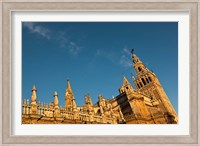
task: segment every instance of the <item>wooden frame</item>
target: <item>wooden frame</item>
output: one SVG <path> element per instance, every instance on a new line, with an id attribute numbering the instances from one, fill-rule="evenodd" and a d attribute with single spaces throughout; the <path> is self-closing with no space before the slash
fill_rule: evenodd
<path id="1" fill-rule="evenodd" d="M 200 14 L 200 6 L 198 1 L 192 0 L 194 1 L 184 0 L 183 1 L 176 0 L 176 2 L 170 2 L 166 1 L 162 2 L 159 0 L 156 1 L 144 0 L 142 2 L 132 1 L 123 2 L 122 0 L 116 0 L 112 2 L 106 2 L 98 3 L 101 1 L 95 2 L 90 2 L 86 0 L 85 2 L 76 2 L 64 1 L 66 2 L 46 1 L 32 2 L 28 0 L 23 0 L 20 2 L 17 0 L 6 0 L 1 3 L 0 8 L 2 13 L 0 19 L 2 19 L 0 26 L 2 31 L 0 35 L 2 42 L 2 64 L 2 86 L 1 107 L 0 114 L 2 117 L 0 122 L 2 127 L 1 136 L 1 144 L 42 144 L 40 145 L 49 144 L 84 144 L 89 143 L 98 144 L 102 144 L 106 143 L 111 144 L 115 143 L 120 144 L 133 144 L 131 143 L 140 144 L 173 144 L 198 145 L 198 99 L 198 45 L 198 36 L 200 33 L 198 27 L 198 20 L 200 16 L 198 16 L 198 11 Z M 10 17 L 13 11 L 21 11 L 24 10 L 41 10 L 45 11 L 50 10 L 74 10 L 72 11 L 81 10 L 126 10 L 136 10 L 147 11 L 145 10 L 156 11 L 160 10 L 163 11 L 189 11 L 190 17 L 190 86 L 190 136 L 39 136 L 15 136 L 11 135 L 11 111 L 10 107 L 12 90 L 11 87 L 11 75 L 12 71 L 11 66 L 12 66 L 11 61 L 11 29 L 10 27 L 11 21 Z"/>

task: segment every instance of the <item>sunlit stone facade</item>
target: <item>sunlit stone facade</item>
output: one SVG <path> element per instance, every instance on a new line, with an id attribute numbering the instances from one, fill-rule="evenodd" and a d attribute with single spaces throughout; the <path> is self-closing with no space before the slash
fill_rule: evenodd
<path id="1" fill-rule="evenodd" d="M 69 79 L 67 82 L 67 88 L 65 92 L 65 106 L 59 106 L 59 100 L 57 91 L 54 93 L 54 97 L 53 102 L 49 103 L 49 104 L 37 102 L 36 88 L 34 85 L 32 89 L 32 94 L 30 104 L 28 99 L 24 99 L 22 106 L 22 123 L 25 124 L 175 124 L 179 121 L 176 113 L 170 101 L 158 79 L 156 75 L 146 67 L 133 51 L 132 52 L 133 66 L 135 70 L 137 75 L 136 77 L 132 76 L 132 80 L 136 87 L 135 90 L 124 75 L 122 85 L 119 89 L 119 95 L 111 99 L 105 99 L 102 95 L 98 95 L 98 102 L 93 105 L 90 95 L 85 96 L 85 104 L 82 106 L 77 106 L 75 99 Z"/>

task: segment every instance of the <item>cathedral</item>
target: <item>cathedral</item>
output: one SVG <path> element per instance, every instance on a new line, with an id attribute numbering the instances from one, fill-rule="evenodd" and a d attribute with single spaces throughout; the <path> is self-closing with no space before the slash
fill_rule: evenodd
<path id="1" fill-rule="evenodd" d="M 133 67 L 136 72 L 136 77 L 132 76 L 132 80 L 136 87 L 136 89 L 132 87 L 132 86 L 125 76 L 123 78 L 123 82 L 119 89 L 119 95 L 111 99 L 107 99 L 101 95 L 98 95 L 98 102 L 93 104 L 91 98 L 89 94 L 84 96 L 85 104 L 82 106 L 77 106 L 71 85 L 69 79 L 67 82 L 67 87 L 65 93 L 65 106 L 59 106 L 58 94 L 59 93 L 55 92 L 53 101 L 49 103 L 43 103 L 37 102 L 37 96 L 36 94 L 37 90 L 35 86 L 32 87 L 32 93 L 31 98 L 29 104 L 29 99 L 25 99 L 22 104 L 22 124 L 177 124 L 178 118 L 176 113 L 170 101 L 158 79 L 158 78 L 153 72 L 148 69 L 132 50 L 132 55 Z"/>

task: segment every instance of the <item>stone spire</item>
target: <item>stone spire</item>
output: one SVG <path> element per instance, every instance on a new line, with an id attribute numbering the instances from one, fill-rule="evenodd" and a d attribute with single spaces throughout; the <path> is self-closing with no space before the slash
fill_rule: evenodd
<path id="1" fill-rule="evenodd" d="M 71 81 L 67 80 L 67 87 L 66 92 L 73 94 L 72 88 L 71 87 L 70 82 Z"/>
<path id="2" fill-rule="evenodd" d="M 133 66 L 135 70 L 137 75 L 133 78 L 132 76 L 133 82 L 134 82 L 137 89 L 141 91 L 143 91 L 144 87 L 146 86 L 154 80 L 154 81 L 156 84 L 160 84 L 159 81 L 154 73 L 147 68 L 137 56 L 134 52 L 132 52 Z"/>
<path id="3" fill-rule="evenodd" d="M 148 70 L 148 69 L 144 64 L 137 56 L 133 51 L 132 53 L 133 67 L 134 67 L 137 74 L 138 75 L 144 74 L 148 72 L 152 72 Z"/>
<path id="4" fill-rule="evenodd" d="M 53 112 L 54 115 L 52 116 L 56 117 L 60 117 L 61 116 L 59 106 L 58 107 L 59 102 L 58 98 L 58 94 L 55 90 L 54 95 L 54 103 L 53 101 L 54 107 L 54 114 Z"/>
<path id="5" fill-rule="evenodd" d="M 85 102 L 84 109 L 84 113 L 89 113 L 87 114 L 92 115 L 94 112 L 93 108 L 92 105 L 93 107 L 92 101 L 90 97 L 90 95 L 89 93 L 86 97 L 85 95 Z"/>
<path id="6" fill-rule="evenodd" d="M 121 93 L 126 92 L 126 93 L 133 92 L 135 91 L 130 83 L 124 75 L 123 78 L 123 84 L 119 89 L 120 94 Z"/>
<path id="7" fill-rule="evenodd" d="M 138 64 L 143 62 L 138 58 L 134 52 L 133 51 L 132 57 L 134 65 L 135 64 Z"/>
<path id="8" fill-rule="evenodd" d="M 57 108 L 58 108 L 59 101 L 58 98 L 58 94 L 55 90 L 54 97 L 54 107 Z"/>
<path id="9" fill-rule="evenodd" d="M 124 75 L 123 77 L 123 85 L 125 85 L 130 84 L 126 77 Z"/>
<path id="10" fill-rule="evenodd" d="M 31 103 L 32 104 L 36 105 L 36 101 L 37 97 L 36 93 L 37 91 L 35 85 L 33 85 L 32 90 Z"/>
<path id="11" fill-rule="evenodd" d="M 91 105 L 92 107 L 92 104 L 93 106 L 92 101 L 89 93 L 88 96 L 85 96 L 85 104 L 87 105 Z"/>
<path id="12" fill-rule="evenodd" d="M 74 111 L 76 108 L 76 104 L 72 89 L 70 83 L 69 79 L 68 81 L 67 79 L 67 88 L 65 94 L 65 101 L 67 110 L 72 111 Z"/>
<path id="13" fill-rule="evenodd" d="M 37 112 L 37 105 L 36 101 L 37 97 L 36 93 L 37 91 L 35 85 L 33 85 L 32 90 L 31 103 L 30 114 L 36 114 Z"/>

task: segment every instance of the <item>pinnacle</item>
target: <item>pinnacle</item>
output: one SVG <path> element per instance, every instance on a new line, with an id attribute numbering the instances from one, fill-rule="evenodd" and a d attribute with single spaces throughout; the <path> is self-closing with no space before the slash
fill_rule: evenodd
<path id="1" fill-rule="evenodd" d="M 72 93 L 72 89 L 70 83 L 69 79 L 68 81 L 67 79 L 67 85 L 66 92 Z"/>
<path id="2" fill-rule="evenodd" d="M 70 82 L 71 81 L 67 80 L 68 88 L 71 88 Z"/>
<path id="3" fill-rule="evenodd" d="M 32 91 L 36 91 L 36 86 L 34 85 L 33 84 Z"/>
<path id="4" fill-rule="evenodd" d="M 123 80 L 124 84 L 127 83 L 129 83 L 126 77 L 124 76 L 123 75 Z"/>
<path id="5" fill-rule="evenodd" d="M 137 57 L 138 56 L 134 53 L 132 53 L 132 57 L 133 61 L 134 64 L 141 63 L 143 62 Z"/>
<path id="6" fill-rule="evenodd" d="M 58 94 L 56 90 L 54 93 L 54 96 L 58 96 Z"/>

